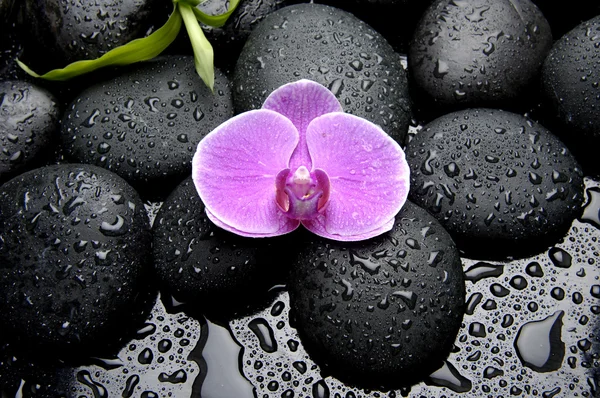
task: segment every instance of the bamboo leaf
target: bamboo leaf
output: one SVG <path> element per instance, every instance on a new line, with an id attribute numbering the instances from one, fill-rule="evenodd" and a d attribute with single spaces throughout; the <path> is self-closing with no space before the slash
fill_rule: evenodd
<path id="1" fill-rule="evenodd" d="M 181 28 L 182 18 L 177 7 L 175 7 L 167 22 L 160 28 L 147 37 L 134 40 L 124 45 L 114 48 L 99 58 L 92 60 L 75 61 L 64 68 L 52 70 L 43 75 L 39 75 L 33 71 L 22 62 L 17 60 L 18 65 L 30 75 L 36 77 L 48 80 L 63 81 L 108 66 L 126 65 L 154 58 L 167 48 L 176 38 Z"/>
<path id="2" fill-rule="evenodd" d="M 227 12 L 216 16 L 209 15 L 194 7 L 193 11 L 197 19 L 204 24 L 213 27 L 219 27 L 223 26 L 232 13 L 233 13 L 239 4 L 240 0 L 231 0 L 230 3 L 229 8 Z"/>
<path id="3" fill-rule="evenodd" d="M 213 49 L 210 43 L 206 38 L 198 23 L 191 6 L 180 2 L 178 8 L 184 23 L 193 48 L 195 68 L 200 77 L 209 88 L 214 92 L 214 68 L 213 64 L 214 58 L 214 54 Z"/>

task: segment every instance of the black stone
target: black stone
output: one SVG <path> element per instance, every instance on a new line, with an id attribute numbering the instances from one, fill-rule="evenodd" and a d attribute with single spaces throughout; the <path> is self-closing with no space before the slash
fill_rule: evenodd
<path id="1" fill-rule="evenodd" d="M 449 353 L 462 322 L 465 299 L 464 277 L 458 252 L 450 236 L 432 216 L 408 201 L 396 218 L 392 231 L 364 242 L 338 242 L 314 238 L 305 244 L 292 270 L 288 284 L 290 293 L 291 317 L 310 356 L 327 372 L 352 385 L 387 388 L 413 384 L 439 368 Z"/>
<path id="2" fill-rule="evenodd" d="M 300 2 L 302 0 L 242 0 L 236 9 L 231 15 L 223 27 L 212 27 L 203 25 L 203 29 L 207 38 L 212 45 L 215 51 L 215 63 L 220 66 L 226 68 L 233 67 L 241 51 L 243 46 L 253 29 L 269 14 L 285 6 Z M 209 15 L 218 15 L 226 13 L 230 2 L 226 0 L 206 0 L 196 7 Z"/>
<path id="3" fill-rule="evenodd" d="M 399 57 L 381 35 L 349 13 L 328 6 L 313 4 L 300 4 L 283 8 L 267 16 L 251 34 L 237 62 L 234 77 L 234 104 L 237 112 L 260 108 L 268 95 L 281 85 L 302 79 L 313 80 L 329 88 L 336 96 L 346 112 L 359 116 L 379 125 L 398 142 L 403 142 L 407 132 L 411 114 L 410 101 L 408 96 L 407 79 Z"/>
<path id="4" fill-rule="evenodd" d="M 138 1 L 120 0 L 97 0 L 93 2 L 67 2 L 60 0 L 23 0 L 25 20 L 23 32 L 27 35 L 25 57 L 32 67 L 45 69 L 35 71 L 39 73 L 56 68 L 61 68 L 75 61 L 97 58 L 114 48 L 146 35 L 158 21 L 165 20 L 170 10 L 166 0 L 142 0 Z"/>
<path id="5" fill-rule="evenodd" d="M 417 25 L 422 15 L 433 0 L 323 0 L 318 2 L 340 8 L 353 14 L 358 18 L 366 22 L 384 37 L 396 51 L 406 55 L 408 48 L 408 44 Z"/>
<path id="6" fill-rule="evenodd" d="M 445 115 L 429 123 L 408 145 L 406 151 L 408 164 L 411 169 L 411 187 L 409 198 L 432 213 L 451 234 L 461 251 L 470 257 L 496 259 L 521 256 L 540 252 L 552 244 L 567 231 L 575 217 L 580 214 L 583 200 L 583 177 L 579 164 L 560 140 L 541 125 L 514 113 L 488 109 L 471 109 Z"/>
<path id="7" fill-rule="evenodd" d="M 286 245 L 282 243 L 285 238 L 248 238 L 235 235 L 215 226 L 206 216 L 205 207 L 200 198 L 190 177 L 183 181 L 164 202 L 153 224 L 154 243 L 153 248 L 155 269 L 162 289 L 180 302 L 188 304 L 188 309 L 196 312 L 200 310 L 213 316 L 226 317 L 233 313 L 246 311 L 250 304 L 256 304 L 277 281 L 281 281 L 289 263 L 278 249 Z"/>
<path id="8" fill-rule="evenodd" d="M 536 6 L 528 0 L 511 1 L 479 0 L 466 1 L 438 0 L 429 7 L 418 24 L 409 48 L 408 60 L 410 81 L 423 107 L 435 105 L 447 108 L 458 108 L 507 105 L 513 107 L 520 103 L 536 82 L 539 70 L 552 44 L 552 37 L 549 24 Z"/>
<path id="9" fill-rule="evenodd" d="M 127 336 L 138 314 L 149 289 L 146 275 L 149 268 L 151 237 L 146 212 L 138 195 L 126 182 L 116 175 L 95 166 L 70 164 L 42 168 L 30 171 L 5 183 L 0 189 L 0 312 L 3 324 L 2 334 L 13 335 L 27 347 L 40 347 L 47 353 L 56 350 L 61 355 L 78 354 L 95 350 Z"/>
<path id="10" fill-rule="evenodd" d="M 70 105 L 63 119 L 61 137 L 66 156 L 73 161 L 98 165 L 119 174 L 137 189 L 144 196 L 163 198 L 180 182 L 191 173 L 191 161 L 198 143 L 204 136 L 233 115 L 228 80 L 217 70 L 214 94 L 206 87 L 195 71 L 193 58 L 188 56 L 170 56 L 147 62 L 127 73 L 105 82 L 86 89 Z"/>
<path id="11" fill-rule="evenodd" d="M 597 157 L 600 144 L 600 15 L 578 25 L 555 43 L 544 63 L 542 71 L 542 79 L 543 91 L 554 117 L 558 119 L 563 131 L 562 136 L 574 152 L 589 174 L 600 174 L 600 167 Z"/>
<path id="12" fill-rule="evenodd" d="M 40 163 L 48 153 L 48 149 L 56 139 L 59 126 L 60 110 L 53 95 L 46 90 L 29 83 L 20 81 L 5 81 L 0 83 L 0 182 L 4 181 L 20 172 Z"/>

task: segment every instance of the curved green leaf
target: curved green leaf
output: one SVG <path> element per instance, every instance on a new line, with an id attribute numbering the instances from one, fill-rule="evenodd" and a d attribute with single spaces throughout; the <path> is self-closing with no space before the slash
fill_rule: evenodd
<path id="1" fill-rule="evenodd" d="M 114 48 L 97 59 L 77 61 L 68 65 L 65 68 L 52 70 L 43 75 L 39 75 L 33 71 L 22 62 L 17 60 L 18 65 L 30 75 L 36 77 L 48 80 L 62 81 L 108 66 L 126 65 L 154 58 L 167 48 L 176 38 L 181 28 L 182 18 L 176 6 L 167 22 L 160 28 L 147 37 L 134 40 L 124 45 Z"/>
<path id="2" fill-rule="evenodd" d="M 206 38 L 195 17 L 191 6 L 180 2 L 177 6 L 182 17 L 191 42 L 194 54 L 194 60 L 196 71 L 207 86 L 214 92 L 214 66 L 213 68 L 214 54 L 213 49 L 210 43 Z"/>
<path id="3" fill-rule="evenodd" d="M 232 13 L 233 13 L 239 4 L 240 0 L 231 0 L 228 11 L 225 13 L 215 16 L 210 15 L 203 12 L 197 8 L 193 8 L 193 11 L 198 21 L 199 21 L 206 25 L 213 27 L 219 27 L 223 26 Z"/>

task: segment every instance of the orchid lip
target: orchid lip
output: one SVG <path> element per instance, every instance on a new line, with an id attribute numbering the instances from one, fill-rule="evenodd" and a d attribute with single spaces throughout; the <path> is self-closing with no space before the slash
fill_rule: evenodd
<path id="1" fill-rule="evenodd" d="M 311 220 L 315 218 L 324 211 L 329 199 L 330 183 L 328 176 L 324 171 L 320 170 L 309 172 L 306 166 L 301 166 L 292 174 L 290 169 L 281 170 L 276 179 L 276 198 L 277 204 L 287 217 L 298 220 Z"/>

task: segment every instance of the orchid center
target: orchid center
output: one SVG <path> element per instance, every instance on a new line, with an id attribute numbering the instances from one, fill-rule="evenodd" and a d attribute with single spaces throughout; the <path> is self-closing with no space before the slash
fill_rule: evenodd
<path id="1" fill-rule="evenodd" d="M 292 173 L 290 169 L 281 170 L 276 179 L 276 200 L 279 207 L 289 218 L 300 220 L 308 220 L 316 218 L 319 213 L 323 211 L 329 199 L 330 183 L 328 176 L 323 170 L 317 169 L 311 172 L 303 164 Z"/>

